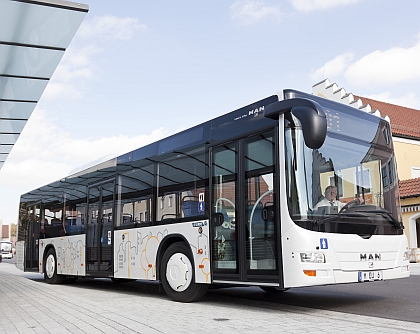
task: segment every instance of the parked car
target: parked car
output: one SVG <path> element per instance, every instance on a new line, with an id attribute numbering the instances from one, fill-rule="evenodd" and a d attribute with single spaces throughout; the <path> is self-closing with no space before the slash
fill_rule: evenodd
<path id="1" fill-rule="evenodd" d="M 1 247 L 1 252 L 2 258 L 5 258 L 12 259 L 14 255 L 13 251 L 14 247 L 13 242 L 3 241 L 1 243 L 0 249 Z"/>

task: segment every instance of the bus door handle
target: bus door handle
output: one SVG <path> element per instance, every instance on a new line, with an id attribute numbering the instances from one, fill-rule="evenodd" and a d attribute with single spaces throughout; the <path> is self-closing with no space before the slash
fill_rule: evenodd
<path id="1" fill-rule="evenodd" d="M 214 213 L 212 219 L 213 225 L 217 226 L 222 225 L 224 221 L 224 217 L 222 213 Z"/>
<path id="2" fill-rule="evenodd" d="M 273 206 L 268 206 L 264 208 L 261 213 L 262 217 L 263 220 L 267 222 L 268 221 L 273 221 L 274 219 L 274 210 Z"/>

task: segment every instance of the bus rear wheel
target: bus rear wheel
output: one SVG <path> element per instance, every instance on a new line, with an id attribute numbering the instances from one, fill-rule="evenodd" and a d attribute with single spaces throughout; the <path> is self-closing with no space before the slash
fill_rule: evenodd
<path id="1" fill-rule="evenodd" d="M 63 280 L 61 276 L 57 274 L 57 263 L 55 250 L 53 248 L 49 249 L 46 256 L 45 265 L 44 277 L 47 283 L 50 284 L 57 284 L 62 283 Z"/>
<path id="2" fill-rule="evenodd" d="M 63 283 L 66 284 L 73 284 L 77 281 L 78 277 L 76 276 L 67 276 L 67 277 L 63 279 Z"/>
<path id="3" fill-rule="evenodd" d="M 194 262 L 192 258 L 191 249 L 183 242 L 176 242 L 168 247 L 163 256 L 160 268 L 160 279 L 165 293 L 173 300 L 181 302 L 191 302 L 200 300 L 205 294 L 208 288 L 208 284 L 201 284 L 195 283 L 195 277 L 193 265 Z"/>

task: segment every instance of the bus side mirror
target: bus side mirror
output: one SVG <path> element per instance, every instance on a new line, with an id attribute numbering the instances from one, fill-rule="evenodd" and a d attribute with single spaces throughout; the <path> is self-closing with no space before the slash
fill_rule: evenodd
<path id="1" fill-rule="evenodd" d="M 312 149 L 319 149 L 323 144 L 325 140 L 327 128 L 327 123 L 325 115 L 325 112 L 323 117 L 315 112 L 313 108 L 306 106 L 298 106 L 292 108 L 291 112 L 285 115 L 286 119 L 292 119 L 291 115 L 295 117 L 300 121 L 306 146 Z"/>
<path id="2" fill-rule="evenodd" d="M 294 99 L 283 100 L 270 104 L 264 108 L 264 116 L 273 119 L 278 119 L 279 115 L 284 114 L 286 119 L 293 123 L 293 119 L 294 117 L 298 119 L 302 128 L 303 135 L 306 146 L 312 149 L 319 149 L 325 141 L 327 129 L 327 122 L 324 109 L 316 102 L 312 100 L 301 98 L 292 98 Z"/>

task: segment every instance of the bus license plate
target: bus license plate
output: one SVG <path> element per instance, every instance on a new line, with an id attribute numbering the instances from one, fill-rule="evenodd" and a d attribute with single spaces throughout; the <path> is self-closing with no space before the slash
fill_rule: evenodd
<path id="1" fill-rule="evenodd" d="M 382 271 L 364 271 L 362 272 L 358 272 L 358 280 L 359 282 L 372 281 L 382 280 Z"/>

